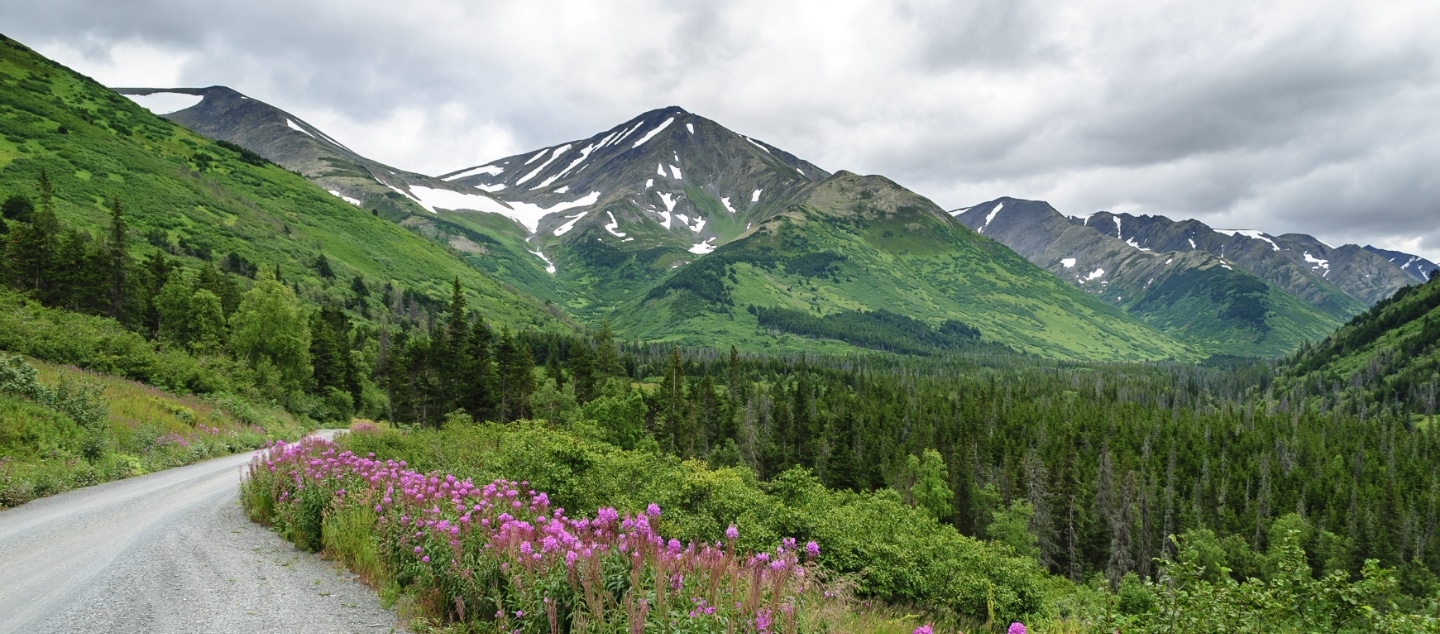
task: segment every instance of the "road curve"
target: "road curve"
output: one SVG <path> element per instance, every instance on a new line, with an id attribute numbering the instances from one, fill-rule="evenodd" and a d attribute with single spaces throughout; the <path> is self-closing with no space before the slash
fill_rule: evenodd
<path id="1" fill-rule="evenodd" d="M 64 493 L 0 512 L 0 634 L 12 632 L 397 632 L 395 614 L 380 607 L 374 593 L 331 563 L 298 550 L 269 531 L 246 520 L 238 501 L 238 479 L 253 453 L 246 453 Z"/>

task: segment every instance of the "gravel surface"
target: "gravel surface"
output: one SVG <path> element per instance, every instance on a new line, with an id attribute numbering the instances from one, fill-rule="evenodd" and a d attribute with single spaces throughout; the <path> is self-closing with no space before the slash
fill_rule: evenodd
<path id="1" fill-rule="evenodd" d="M 395 613 L 381 608 L 375 593 L 342 568 L 302 551 L 246 518 L 238 500 L 239 476 L 253 454 L 242 454 L 61 494 L 0 512 L 0 632 L 212 632 L 379 633 L 400 631 Z"/>

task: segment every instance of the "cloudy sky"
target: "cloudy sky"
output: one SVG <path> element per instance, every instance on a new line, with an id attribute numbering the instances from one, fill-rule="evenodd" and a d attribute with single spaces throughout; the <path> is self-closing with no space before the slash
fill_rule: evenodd
<path id="1" fill-rule="evenodd" d="M 779 146 L 828 169 L 883 174 L 951 209 L 1006 195 L 1048 200 L 1067 215 L 1107 210 L 1198 218 L 1217 227 L 1310 233 L 1332 243 L 1367 243 L 1440 257 L 1440 3 L 1397 0 L 1279 2 L 1212 0 L 1190 2 L 1082 0 L 1068 2 L 916 0 L 575 1 L 387 0 L 0 0 L 0 30 L 43 53 L 108 85 L 158 87 L 226 85 L 299 115 L 363 154 L 398 167 L 437 174 L 593 134 L 653 108 L 674 104 Z"/>

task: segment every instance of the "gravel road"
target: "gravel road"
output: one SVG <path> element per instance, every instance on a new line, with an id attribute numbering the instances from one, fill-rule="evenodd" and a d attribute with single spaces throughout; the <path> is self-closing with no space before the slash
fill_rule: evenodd
<path id="1" fill-rule="evenodd" d="M 399 631 L 395 614 L 380 607 L 375 593 L 333 563 L 297 549 L 266 529 L 248 521 L 238 502 L 238 481 L 252 454 L 247 453 L 65 493 L 0 512 L 0 632 L 210 632 L 379 633 Z"/>

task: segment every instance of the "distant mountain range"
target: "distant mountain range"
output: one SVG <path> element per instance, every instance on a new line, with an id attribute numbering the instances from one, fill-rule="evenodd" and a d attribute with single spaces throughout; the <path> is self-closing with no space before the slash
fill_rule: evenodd
<path id="1" fill-rule="evenodd" d="M 1200 358 L 1215 354 L 1277 356 L 1319 339 L 1375 301 L 1426 276 L 1436 265 L 1407 254 L 1350 246 L 1332 248 L 1308 236 L 1215 230 L 1199 222 L 1105 213 L 1069 219 L 1042 202 L 1005 198 L 950 213 L 883 177 L 830 172 L 764 141 L 746 136 L 676 106 L 654 110 L 584 139 L 544 147 L 433 177 L 394 168 L 361 156 L 298 117 L 222 86 L 200 89 L 119 89 L 141 103 L 171 95 L 181 108 L 157 113 L 212 138 L 235 143 L 308 178 L 328 192 L 445 245 L 474 267 L 591 323 L 608 316 L 624 337 L 702 345 L 735 344 L 750 348 L 843 350 L 855 345 L 910 352 L 989 344 L 1054 357 L 1098 359 Z"/>
<path id="2" fill-rule="evenodd" d="M 1213 229 L 1199 221 L 1103 212 L 1081 217 L 1066 217 L 1044 202 L 1002 198 L 951 213 L 977 232 L 1000 241 L 1043 268 L 1108 301 L 1172 336 L 1216 352 L 1280 354 L 1321 336 L 1394 291 L 1427 278 L 1434 265 L 1416 256 L 1351 245 L 1333 247 L 1303 233 L 1275 236 L 1256 230 Z"/>

